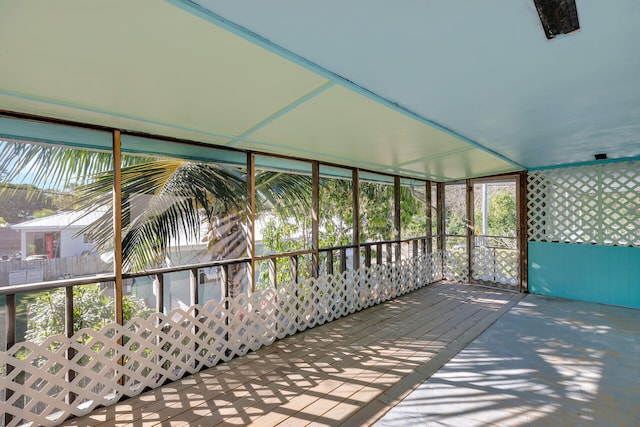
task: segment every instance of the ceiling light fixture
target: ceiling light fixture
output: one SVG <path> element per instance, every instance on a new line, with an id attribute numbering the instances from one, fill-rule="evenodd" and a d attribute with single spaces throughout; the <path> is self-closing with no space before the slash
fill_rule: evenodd
<path id="1" fill-rule="evenodd" d="M 537 10 L 547 39 L 553 39 L 558 35 L 574 33 L 580 30 L 578 19 L 577 8 L 575 0 L 534 0 L 535 5 Z"/>

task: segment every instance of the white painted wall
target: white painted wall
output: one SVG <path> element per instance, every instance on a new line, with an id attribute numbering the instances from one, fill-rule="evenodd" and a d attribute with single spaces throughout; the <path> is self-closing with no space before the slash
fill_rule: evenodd
<path id="1" fill-rule="evenodd" d="M 61 231 L 61 247 L 60 256 L 63 257 L 79 256 L 83 254 L 83 252 L 87 252 L 93 250 L 93 243 L 84 243 L 84 239 L 83 235 L 80 235 L 75 238 L 73 236 L 79 230 L 71 229 L 66 229 Z"/>

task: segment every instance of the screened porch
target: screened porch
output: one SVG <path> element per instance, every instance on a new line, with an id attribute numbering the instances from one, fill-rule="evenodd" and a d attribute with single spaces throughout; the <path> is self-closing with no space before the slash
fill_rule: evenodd
<path id="1" fill-rule="evenodd" d="M 640 301 L 640 26 L 640 3 L 633 0 L 610 2 L 519 0 L 400 2 L 313 2 L 245 0 L 33 1 L 0 1 L 0 408 L 0 425 L 123 424 L 348 424 L 446 423 L 458 425 L 627 424 L 638 417 L 638 359 L 638 333 Z"/>

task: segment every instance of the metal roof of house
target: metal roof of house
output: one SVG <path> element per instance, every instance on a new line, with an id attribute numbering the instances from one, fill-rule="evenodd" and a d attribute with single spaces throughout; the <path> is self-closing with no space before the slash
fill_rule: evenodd
<path id="1" fill-rule="evenodd" d="M 56 214 L 45 217 L 30 220 L 20 223 L 12 225 L 11 228 L 17 230 L 33 231 L 34 230 L 50 230 L 67 228 L 80 229 L 92 223 L 105 213 L 105 212 L 97 210 L 89 212 L 85 210 L 73 211 L 60 212 Z"/>

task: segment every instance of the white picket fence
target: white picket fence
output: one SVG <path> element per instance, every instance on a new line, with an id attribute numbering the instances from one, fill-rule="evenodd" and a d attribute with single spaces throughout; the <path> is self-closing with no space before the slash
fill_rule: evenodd
<path id="1" fill-rule="evenodd" d="M 72 257 L 37 260 L 16 260 L 0 261 L 0 287 L 17 284 L 15 278 L 23 276 L 26 283 L 57 280 L 63 278 L 88 276 L 103 273 L 107 273 L 113 270 L 112 264 L 103 262 L 98 255 L 73 256 Z"/>

